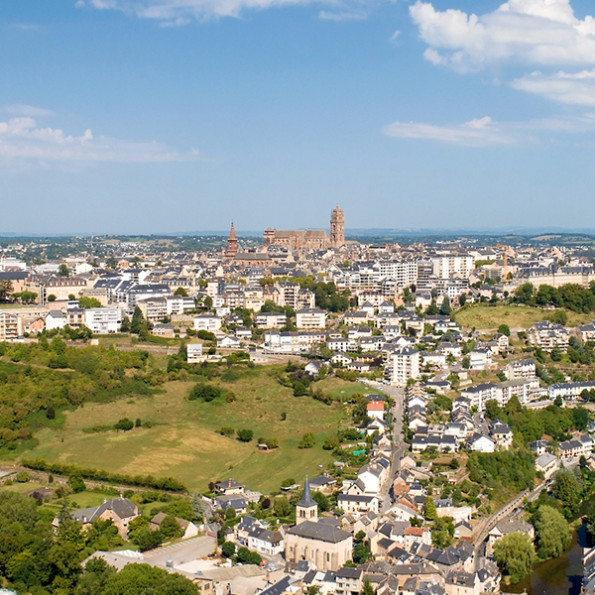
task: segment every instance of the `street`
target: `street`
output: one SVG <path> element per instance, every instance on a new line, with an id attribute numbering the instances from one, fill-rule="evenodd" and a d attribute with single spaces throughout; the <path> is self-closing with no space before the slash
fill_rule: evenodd
<path id="1" fill-rule="evenodd" d="M 384 484 L 378 495 L 380 502 L 380 512 L 386 512 L 392 505 L 392 501 L 390 491 L 400 467 L 400 462 L 407 449 L 407 444 L 405 443 L 402 429 L 403 423 L 403 413 L 405 392 L 404 388 L 397 387 L 382 383 L 369 380 L 361 380 L 361 382 L 373 388 L 381 391 L 394 400 L 395 404 L 392 409 L 393 437 L 393 448 L 391 458 L 391 468 L 389 478 Z"/>

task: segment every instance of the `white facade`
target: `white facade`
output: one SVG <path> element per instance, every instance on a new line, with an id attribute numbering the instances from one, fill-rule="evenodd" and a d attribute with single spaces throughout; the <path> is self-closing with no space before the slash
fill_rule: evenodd
<path id="1" fill-rule="evenodd" d="M 405 386 L 410 378 L 417 379 L 420 377 L 420 355 L 418 351 L 410 347 L 406 347 L 398 350 L 391 354 L 390 359 L 391 364 L 390 377 L 390 384 L 397 386 Z"/>
<path id="2" fill-rule="evenodd" d="M 296 312 L 296 325 L 298 329 L 319 328 L 324 328 L 326 324 L 326 314 L 323 310 L 315 308 L 308 308 Z"/>
<path id="3" fill-rule="evenodd" d="M 122 312 L 120 308 L 112 307 L 106 307 L 104 308 L 90 308 L 85 310 L 84 315 L 84 325 L 88 328 L 95 334 L 113 334 L 119 332 L 122 321 Z"/>
<path id="4" fill-rule="evenodd" d="M 210 332 L 214 332 L 220 329 L 222 324 L 221 319 L 217 316 L 205 314 L 206 315 L 198 315 L 194 317 L 194 330 L 206 330 Z"/>

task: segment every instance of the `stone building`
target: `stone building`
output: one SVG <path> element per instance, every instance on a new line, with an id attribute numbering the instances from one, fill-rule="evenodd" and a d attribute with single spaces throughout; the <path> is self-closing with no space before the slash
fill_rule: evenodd
<path id="1" fill-rule="evenodd" d="M 340 247 L 345 243 L 344 224 L 344 214 L 342 210 L 337 207 L 331 212 L 330 227 L 330 237 L 325 230 L 278 230 L 270 227 L 265 230 L 263 238 L 263 244 L 265 247 L 274 245 L 284 247 L 289 250 L 299 251 L 306 250 L 322 250 L 332 247 Z"/>
<path id="2" fill-rule="evenodd" d="M 285 541 L 285 557 L 288 563 L 297 563 L 302 560 L 310 561 L 320 571 L 336 570 L 342 567 L 346 561 L 351 559 L 352 555 L 353 542 L 351 534 L 339 529 L 337 519 L 318 519 L 318 509 L 316 501 L 312 497 L 308 477 L 306 479 L 303 495 L 296 507 L 296 525 L 287 530 Z"/>

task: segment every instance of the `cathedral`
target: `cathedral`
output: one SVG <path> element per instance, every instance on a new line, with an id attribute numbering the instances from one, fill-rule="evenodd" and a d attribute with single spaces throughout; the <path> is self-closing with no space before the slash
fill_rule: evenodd
<path id="1" fill-rule="evenodd" d="M 338 206 L 331 212 L 330 225 L 330 237 L 325 230 L 277 230 L 269 227 L 265 230 L 263 238 L 263 246 L 266 247 L 274 245 L 282 246 L 290 250 L 298 251 L 307 250 L 323 250 L 331 247 L 336 248 L 343 246 L 345 242 L 344 223 L 344 213 Z"/>

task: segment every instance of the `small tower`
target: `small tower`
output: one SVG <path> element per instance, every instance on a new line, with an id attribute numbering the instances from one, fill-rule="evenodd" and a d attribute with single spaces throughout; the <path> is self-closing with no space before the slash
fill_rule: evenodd
<path id="1" fill-rule="evenodd" d="M 306 521 L 317 522 L 318 518 L 318 507 L 317 503 L 312 496 L 308 477 L 306 477 L 303 494 L 301 499 L 296 503 L 296 525 Z"/>
<path id="2" fill-rule="evenodd" d="M 237 255 L 238 251 L 238 241 L 236 236 L 233 222 L 232 221 L 230 233 L 227 242 L 227 246 L 225 254 L 225 257 L 232 259 Z"/>
<path id="3" fill-rule="evenodd" d="M 344 219 L 344 212 L 337 205 L 335 209 L 332 209 L 330 221 L 330 242 L 332 247 L 339 248 L 345 244 Z"/>

